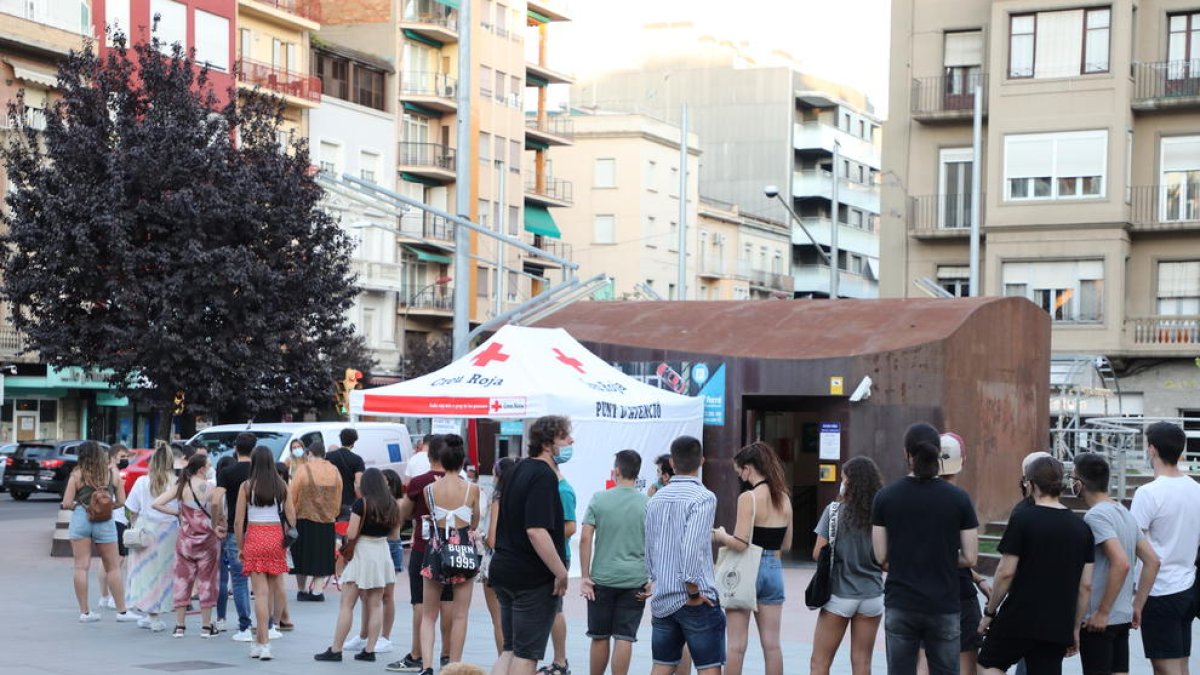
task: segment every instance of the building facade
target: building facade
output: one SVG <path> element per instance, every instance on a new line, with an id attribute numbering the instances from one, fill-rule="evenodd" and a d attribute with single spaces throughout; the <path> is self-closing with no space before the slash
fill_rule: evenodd
<path id="1" fill-rule="evenodd" d="M 290 143 L 296 136 L 308 137 L 308 112 L 322 103 L 320 79 L 312 75 L 310 35 L 320 29 L 319 21 L 321 5 L 318 0 L 237 0 L 236 80 L 239 90 L 260 90 L 280 97 L 284 104 L 280 143 Z"/>
<path id="2" fill-rule="evenodd" d="M 698 240 L 695 245 L 696 267 L 695 298 L 702 300 L 752 300 L 792 298 L 795 282 L 786 258 L 792 242 L 791 226 L 782 222 L 742 213 L 736 205 L 701 197 L 698 212 Z"/>
<path id="3" fill-rule="evenodd" d="M 884 247 L 883 294 L 895 297 L 918 295 L 917 283 L 936 284 L 952 294 L 1010 295 L 1027 298 L 1052 315 L 1052 349 L 1058 353 L 1107 355 L 1121 377 L 1120 413 L 1195 416 L 1200 374 L 1194 361 L 1200 340 L 1200 190 L 1196 189 L 1200 172 L 1200 88 L 1193 46 L 1200 43 L 1200 13 L 1194 4 L 1169 0 L 1120 1 L 1094 6 L 1056 0 L 997 2 L 935 2 L 893 7 L 893 43 L 908 51 L 893 58 L 890 75 L 891 115 L 885 127 Z M 982 244 L 980 289 L 968 289 L 972 173 L 980 171 Z M 985 118 L 982 157 L 972 156 L 972 121 L 978 85 Z"/>

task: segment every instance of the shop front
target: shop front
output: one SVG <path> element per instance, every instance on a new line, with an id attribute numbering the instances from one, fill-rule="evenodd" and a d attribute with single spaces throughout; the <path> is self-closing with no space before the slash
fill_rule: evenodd
<path id="1" fill-rule="evenodd" d="M 134 440 L 134 409 L 125 398 L 116 395 L 106 380 L 106 375 L 72 367 L 58 369 L 40 364 L 18 364 L 16 374 L 4 376 L 3 400 L 0 406 L 0 438 L 5 442 L 91 438 L 108 442 L 122 440 L 128 443 Z"/>

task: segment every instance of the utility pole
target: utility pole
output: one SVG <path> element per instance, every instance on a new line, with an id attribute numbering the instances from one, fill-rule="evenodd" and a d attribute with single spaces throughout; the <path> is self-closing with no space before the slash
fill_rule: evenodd
<path id="1" fill-rule="evenodd" d="M 829 296 L 831 300 L 839 298 L 839 288 L 840 276 L 839 261 L 840 257 L 838 241 L 839 219 L 839 191 L 840 183 L 839 168 L 841 163 L 840 158 L 840 143 L 835 140 L 833 148 L 831 197 L 832 205 L 832 220 L 830 230 L 831 266 L 830 289 Z"/>
<path id="2" fill-rule="evenodd" d="M 499 174 L 498 181 L 499 195 L 497 199 L 499 206 L 495 225 L 497 230 L 501 234 L 505 234 L 508 214 L 506 186 L 507 178 L 507 168 L 504 162 L 500 160 L 495 160 L 494 165 Z M 499 316 L 502 312 L 506 284 L 505 263 L 506 248 L 503 239 L 497 239 L 497 250 L 496 295 L 494 303 L 494 315 Z"/>
<path id="3" fill-rule="evenodd" d="M 680 181 L 679 188 L 678 243 L 678 265 L 677 286 L 678 290 L 677 299 L 686 300 L 687 294 L 687 223 L 688 163 L 689 154 L 688 131 L 689 122 L 687 104 L 683 103 L 681 107 L 680 165 L 679 174 Z"/>
<path id="4" fill-rule="evenodd" d="M 980 296 L 980 273 L 981 195 L 982 118 L 983 100 L 983 87 L 977 80 L 974 92 L 974 110 L 972 170 L 971 181 L 971 221 L 969 247 L 969 295 L 973 297 Z"/>
<path id="5" fill-rule="evenodd" d="M 474 0 L 460 0 L 459 14 L 458 67 L 456 159 L 455 212 L 459 217 L 469 220 L 471 201 L 470 178 L 473 165 L 471 146 L 471 77 L 472 69 L 471 48 L 473 25 L 471 7 Z M 453 301 L 453 358 L 458 359 L 466 355 L 468 349 L 470 286 L 470 232 L 466 227 L 455 224 L 454 278 L 456 282 Z"/>

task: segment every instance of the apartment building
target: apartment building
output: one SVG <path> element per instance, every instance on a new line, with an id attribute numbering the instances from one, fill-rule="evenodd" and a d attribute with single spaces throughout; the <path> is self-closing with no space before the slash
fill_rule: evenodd
<path id="1" fill-rule="evenodd" d="M 506 2 L 483 0 L 474 4 L 472 26 L 461 23 L 457 0 L 350 0 L 322 6 L 323 35 L 393 63 L 398 77 L 386 95 L 396 101 L 396 158 L 397 192 L 452 213 L 458 197 L 457 172 L 460 161 L 470 165 L 470 219 L 484 226 L 520 238 L 549 255 L 570 256 L 551 211 L 573 203 L 573 183 L 555 170 L 551 148 L 571 144 L 570 129 L 554 122 L 548 114 L 548 87 L 572 82 L 547 61 L 547 46 L 555 24 L 567 19 L 558 2 L 547 0 Z M 455 242 L 454 228 L 442 218 L 411 208 L 398 225 L 399 260 L 404 278 L 396 302 L 404 327 L 401 349 L 406 351 L 418 340 L 438 338 L 450 332 L 455 285 L 466 284 L 471 288 L 469 314 L 472 323 L 480 323 L 530 298 L 563 278 L 561 266 L 541 255 L 521 252 L 472 231 L 470 278 L 450 278 Z M 471 46 L 470 125 L 472 146 L 462 149 L 457 144 L 459 43 L 464 31 L 469 31 Z"/>
<path id="2" fill-rule="evenodd" d="M 311 50 L 310 35 L 320 29 L 319 21 L 322 4 L 317 0 L 237 0 L 237 61 L 236 78 L 239 89 L 248 90 L 259 89 L 278 96 L 285 102 L 280 142 L 290 142 L 295 136 L 308 137 L 308 112 L 321 103 L 321 81 L 314 76 L 309 62 Z M 151 0 L 158 3 L 170 0 Z"/>
<path id="3" fill-rule="evenodd" d="M 576 100 L 607 109 L 641 111 L 658 118 L 678 120 L 686 103 L 690 126 L 701 138 L 700 194 L 739 206 L 742 213 L 754 213 L 783 220 L 789 218 L 782 205 L 764 195 L 765 186 L 775 185 L 781 198 L 803 219 L 816 244 L 793 222 L 792 245 L 785 259 L 796 297 L 829 297 L 831 272 L 816 248 L 830 250 L 835 179 L 837 183 L 840 297 L 875 297 L 877 293 L 879 189 L 880 174 L 879 123 L 866 96 L 848 88 L 798 73 L 793 65 L 764 65 L 710 41 L 687 42 L 675 35 L 668 42 L 673 48 L 646 59 L 638 69 L 606 72 L 575 86 Z M 834 163 L 835 145 L 840 149 L 838 163 Z"/>
<path id="4" fill-rule="evenodd" d="M 1194 360 L 1200 341 L 1200 81 L 1196 49 L 1200 42 L 1200 4 L 1171 0 L 1082 5 L 1065 0 L 1024 0 L 997 2 L 932 0 L 893 8 L 892 44 L 897 48 L 890 71 L 891 113 L 884 132 L 884 261 L 882 293 L 893 297 L 920 294 L 914 282 L 935 283 L 952 294 L 1019 295 L 1043 307 L 1053 317 L 1052 346 L 1055 353 L 1107 355 L 1121 377 L 1120 411 L 1126 414 L 1196 415 L 1200 375 Z M 972 215 L 971 176 L 980 170 L 983 246 L 979 289 L 968 289 L 968 228 Z M 972 120 L 976 85 L 981 85 L 985 120 L 982 158 L 972 156 Z"/>
<path id="5" fill-rule="evenodd" d="M 795 285 L 786 257 L 792 244 L 792 227 L 786 223 L 744 213 L 735 205 L 701 196 L 698 212 L 698 240 L 695 245 L 696 267 L 696 300 L 755 300 L 792 298 Z"/>

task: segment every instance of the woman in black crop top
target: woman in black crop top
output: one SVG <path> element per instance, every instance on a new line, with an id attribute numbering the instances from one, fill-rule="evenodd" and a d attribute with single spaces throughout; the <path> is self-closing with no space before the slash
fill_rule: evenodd
<path id="1" fill-rule="evenodd" d="M 737 521 L 732 535 L 722 527 L 713 530 L 714 543 L 740 551 L 753 544 L 763 549 L 757 582 L 757 604 L 756 619 L 764 656 L 766 675 L 783 675 L 783 665 L 780 638 L 782 608 L 785 598 L 780 552 L 790 549 L 792 541 L 792 507 L 782 465 L 775 451 L 765 443 L 755 442 L 741 449 L 734 457 L 734 466 L 745 490 L 738 499 Z M 727 610 L 728 646 L 727 675 L 741 675 L 748 639 L 750 612 L 745 610 Z"/>

